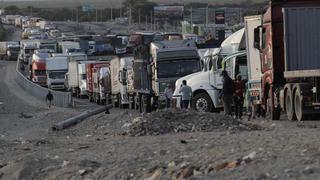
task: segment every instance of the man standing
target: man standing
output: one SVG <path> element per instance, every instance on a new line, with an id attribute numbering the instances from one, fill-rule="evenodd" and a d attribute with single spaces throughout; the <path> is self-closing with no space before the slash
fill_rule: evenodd
<path id="1" fill-rule="evenodd" d="M 46 96 L 46 101 L 49 107 L 50 108 L 52 104 L 53 98 L 53 96 L 50 90 L 49 90 L 47 95 Z"/>
<path id="2" fill-rule="evenodd" d="M 235 114 L 236 118 L 240 119 L 242 118 L 243 106 L 244 100 L 244 96 L 245 84 L 242 80 L 242 78 L 240 74 L 238 74 L 236 78 L 235 85 L 235 94 L 234 98 Z"/>
<path id="3" fill-rule="evenodd" d="M 164 95 L 166 99 L 166 108 L 170 108 L 171 106 L 171 100 L 173 96 L 173 91 L 171 87 L 170 88 L 170 84 L 169 83 L 165 89 L 164 94 Z"/>
<path id="4" fill-rule="evenodd" d="M 223 78 L 223 86 L 222 91 L 220 95 L 221 98 L 223 98 L 223 103 L 225 115 L 232 115 L 232 100 L 234 92 L 234 83 L 232 79 L 229 76 L 227 72 L 227 71 L 223 70 L 221 74 Z"/>
<path id="5" fill-rule="evenodd" d="M 179 93 L 181 93 L 182 97 L 182 108 L 184 109 L 188 109 L 190 100 L 191 100 L 192 92 L 192 91 L 191 87 L 187 85 L 187 81 L 186 80 L 182 80 L 184 81 L 181 83 L 183 83 L 181 89 L 180 87 Z"/>

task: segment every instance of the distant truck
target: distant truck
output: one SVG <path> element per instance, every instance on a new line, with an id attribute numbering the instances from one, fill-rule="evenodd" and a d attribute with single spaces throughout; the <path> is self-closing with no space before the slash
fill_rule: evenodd
<path id="1" fill-rule="evenodd" d="M 67 73 L 68 69 L 68 57 L 66 56 L 64 57 L 50 57 L 46 59 L 46 69 L 47 81 L 47 85 L 49 89 L 58 90 L 64 90 L 65 88 L 65 74 Z"/>
<path id="2" fill-rule="evenodd" d="M 31 59 L 35 49 L 37 49 L 36 44 L 28 42 L 22 42 L 19 55 L 18 59 L 25 64 L 29 64 L 31 63 Z"/>
<path id="3" fill-rule="evenodd" d="M 117 56 L 113 59 L 112 59 L 110 63 L 111 65 L 111 72 L 112 98 L 112 102 L 114 106 L 114 107 L 118 107 L 122 108 L 125 107 L 129 107 L 129 103 L 131 106 L 133 102 L 133 92 L 129 92 L 128 90 L 128 86 L 133 84 L 128 84 L 129 75 L 132 75 L 132 73 L 128 73 L 128 71 L 132 71 L 133 67 L 133 61 L 134 59 L 132 54 L 130 55 L 125 55 Z"/>
<path id="4" fill-rule="evenodd" d="M 254 29 L 261 24 L 261 15 L 258 15 L 254 16 L 250 16 L 244 17 L 245 30 L 246 46 L 247 57 L 248 71 L 248 80 L 247 84 L 248 92 L 248 104 L 253 114 L 261 108 L 261 76 L 262 78 L 261 67 L 260 54 L 259 50 L 254 47 Z"/>
<path id="5" fill-rule="evenodd" d="M 255 29 L 254 38 L 255 38 L 254 45 L 260 52 L 262 77 L 261 81 L 262 93 L 262 104 L 265 112 L 265 116 L 275 120 L 279 119 L 281 110 L 285 110 L 289 120 L 304 120 L 310 118 L 319 118 L 313 115 L 318 115 L 320 111 L 320 65 L 319 60 L 320 52 L 318 47 L 320 27 L 318 20 L 320 11 L 320 1 L 316 0 L 271 0 L 269 3 L 269 8 L 263 16 L 262 24 Z"/>
<path id="6" fill-rule="evenodd" d="M 104 95 L 106 94 L 100 95 L 100 91 L 101 92 L 99 88 L 101 87 L 100 84 L 99 80 L 100 78 L 100 72 L 101 68 L 107 68 L 110 66 L 109 62 L 104 61 L 96 62 L 98 61 L 94 62 L 89 62 L 86 64 L 86 68 L 87 82 L 86 80 L 87 86 L 88 97 L 90 101 L 90 102 L 94 102 L 98 104 L 104 103 L 105 102 L 109 102 L 109 100 L 103 99 L 101 99 L 102 96 L 106 96 Z"/>
<path id="7" fill-rule="evenodd" d="M 32 63 L 30 64 L 29 73 L 31 81 L 42 86 L 47 86 L 47 80 L 46 65 L 46 61 L 49 56 L 49 54 L 47 53 L 38 53 L 32 55 Z"/>
<path id="8" fill-rule="evenodd" d="M 6 60 L 17 60 L 18 58 L 19 53 L 20 49 L 20 45 L 19 42 L 15 42 L 11 41 L 12 42 L 0 42 L 0 58 Z"/>
<path id="9" fill-rule="evenodd" d="M 68 50 L 73 49 L 80 49 L 80 45 L 79 42 L 67 41 L 61 41 L 59 45 L 60 53 L 67 54 L 68 54 Z"/>
<path id="10" fill-rule="evenodd" d="M 163 95 L 165 88 L 169 85 L 173 87 L 176 80 L 184 76 L 197 72 L 201 70 L 200 63 L 200 59 L 194 41 L 190 40 L 182 40 L 180 41 L 165 41 L 155 42 L 150 44 L 150 50 L 147 45 L 138 46 L 134 52 L 134 62 L 133 66 L 134 72 L 134 86 L 135 92 L 138 97 L 137 100 L 141 112 L 148 112 L 160 106 L 165 99 Z"/>

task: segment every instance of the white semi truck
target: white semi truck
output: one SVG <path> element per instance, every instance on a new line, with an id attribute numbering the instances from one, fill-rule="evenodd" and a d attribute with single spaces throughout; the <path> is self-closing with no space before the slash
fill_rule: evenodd
<path id="1" fill-rule="evenodd" d="M 132 93 L 128 92 L 128 87 L 130 85 L 132 86 L 133 84 L 128 84 L 128 79 L 131 78 L 127 75 L 132 75 L 132 73 L 128 73 L 128 71 L 132 72 L 133 68 L 133 61 L 134 59 L 132 55 L 124 55 L 122 56 L 118 56 L 111 60 L 110 65 L 111 63 L 111 73 L 112 99 L 112 103 L 116 106 L 120 107 L 120 108 L 124 107 L 129 106 L 130 102 L 129 97 Z M 133 89 L 134 88 L 129 88 L 129 89 Z"/>
<path id="2" fill-rule="evenodd" d="M 234 78 L 239 72 L 245 79 L 247 71 L 245 68 L 246 66 L 246 53 L 240 50 L 245 49 L 244 33 L 244 29 L 241 29 L 230 36 L 222 43 L 220 48 L 213 50 L 211 55 L 211 53 L 206 54 L 203 60 L 204 63 L 202 71 L 186 76 L 181 78 L 176 81 L 175 86 L 174 98 L 176 102 L 177 107 L 180 107 L 181 96 L 179 92 L 181 85 L 183 80 L 186 80 L 188 84 L 192 89 L 193 93 L 193 97 L 191 107 L 196 110 L 204 112 L 220 111 L 222 108 L 222 103 L 219 98 L 220 93 L 222 89 L 222 80 L 221 73 L 223 69 L 227 70 L 230 76 L 230 77 Z"/>
<path id="3" fill-rule="evenodd" d="M 47 85 L 49 89 L 58 90 L 64 90 L 65 88 L 65 74 L 67 73 L 68 69 L 68 57 L 64 56 L 66 57 L 53 57 L 47 58 L 46 65 L 47 83 Z"/>

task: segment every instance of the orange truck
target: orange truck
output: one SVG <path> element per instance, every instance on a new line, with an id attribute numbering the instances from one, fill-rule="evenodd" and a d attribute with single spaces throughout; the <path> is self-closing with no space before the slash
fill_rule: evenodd
<path id="1" fill-rule="evenodd" d="M 47 86 L 47 82 L 46 67 L 46 59 L 49 58 L 49 53 L 37 53 L 32 55 L 32 62 L 30 66 L 30 77 L 31 81 L 42 86 Z"/>

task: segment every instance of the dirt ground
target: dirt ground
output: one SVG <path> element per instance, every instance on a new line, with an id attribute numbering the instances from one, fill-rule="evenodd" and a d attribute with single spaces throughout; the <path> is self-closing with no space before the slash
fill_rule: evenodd
<path id="1" fill-rule="evenodd" d="M 142 116 L 135 111 L 129 110 L 112 109 L 110 114 L 100 114 L 92 117 L 73 127 L 57 132 L 51 130 L 52 125 L 80 113 L 86 109 L 93 108 L 84 100 L 80 101 L 85 105 L 75 109 L 69 109 L 54 107 L 49 109 L 41 99 L 35 99 L 21 89 L 15 81 L 15 62 L 0 61 L 0 180 L 20 180 L 66 179 L 70 180 L 87 179 L 125 180 L 130 179 L 136 180 L 145 179 L 149 180 L 168 179 L 195 179 L 199 180 L 224 179 L 244 180 L 285 179 L 308 179 L 313 180 L 320 179 L 320 125 L 319 121 L 295 122 L 287 121 L 284 115 L 281 121 L 272 121 L 263 119 L 235 121 L 218 114 L 199 114 L 177 110 L 162 111 Z"/>

